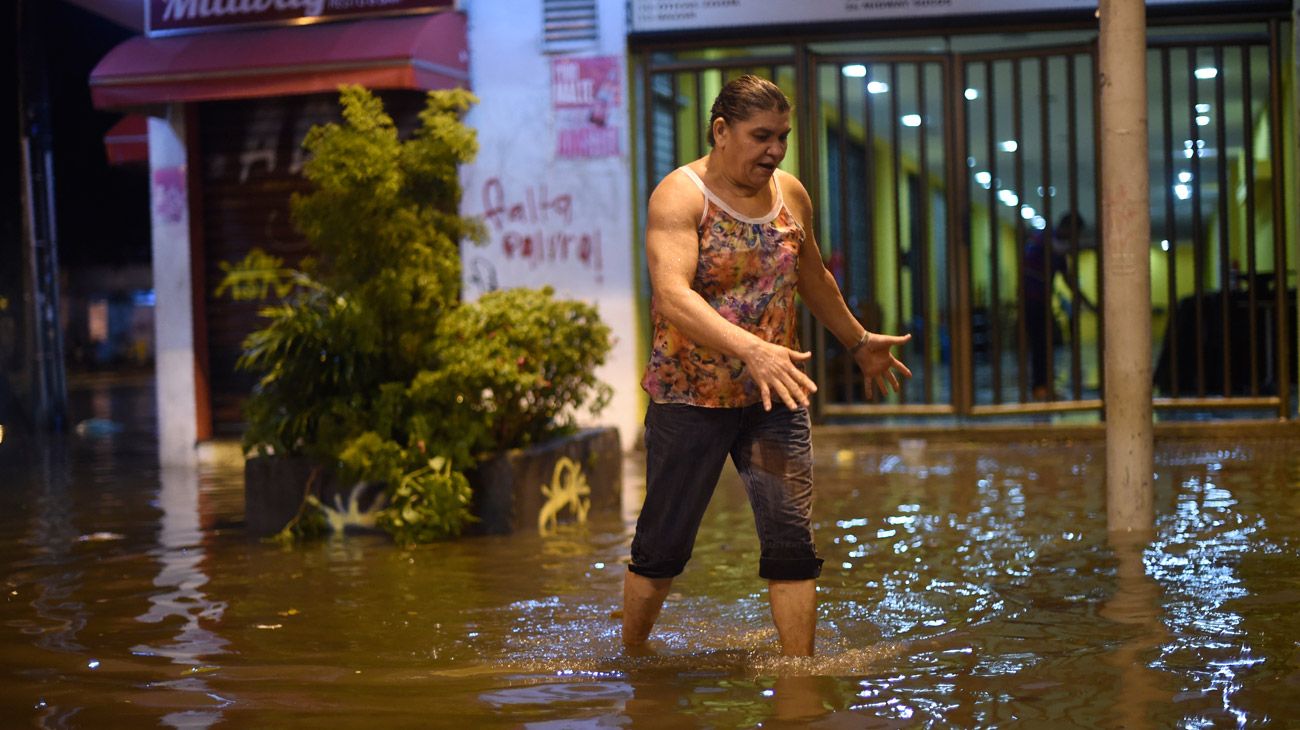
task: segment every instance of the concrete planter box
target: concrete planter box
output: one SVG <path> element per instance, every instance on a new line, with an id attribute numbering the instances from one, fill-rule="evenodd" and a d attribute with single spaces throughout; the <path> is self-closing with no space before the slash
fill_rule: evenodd
<path id="1" fill-rule="evenodd" d="M 582 430 L 571 436 L 524 449 L 513 449 L 481 464 L 466 474 L 474 490 L 474 514 L 482 520 L 467 527 L 470 534 L 503 534 L 518 530 L 551 530 L 556 523 L 585 521 L 588 511 L 619 511 L 621 504 L 622 480 L 621 445 L 617 428 L 607 428 Z"/>
<path id="2" fill-rule="evenodd" d="M 617 429 L 611 427 L 590 429 L 526 449 L 513 449 L 485 462 L 466 474 L 474 491 L 473 513 L 480 521 L 467 525 L 465 534 L 505 534 L 518 530 L 552 531 L 558 524 L 585 521 L 590 511 L 619 511 L 621 503 L 622 482 L 621 445 Z M 348 529 L 370 528 L 366 517 L 385 491 L 380 484 L 340 484 L 334 470 L 300 457 L 252 457 L 245 462 L 245 523 L 249 533 L 260 538 L 276 534 L 296 516 L 307 489 L 312 489 L 320 501 L 345 519 Z"/>

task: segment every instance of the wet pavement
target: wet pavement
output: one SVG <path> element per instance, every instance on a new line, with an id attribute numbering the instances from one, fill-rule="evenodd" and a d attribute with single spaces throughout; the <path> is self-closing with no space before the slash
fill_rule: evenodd
<path id="1" fill-rule="evenodd" d="M 1294 723 L 1300 709 L 1300 454 L 1290 439 L 1255 435 L 1227 444 L 1222 436 L 1157 442 L 1156 531 L 1146 539 L 1110 539 L 1106 525 L 1103 442 L 996 443 L 955 439 L 876 446 L 842 433 L 816 437 L 818 545 L 826 561 L 820 587 L 818 657 L 781 659 L 757 570 L 758 550 L 744 491 L 729 468 L 706 516 L 693 561 L 674 586 L 648 657 L 622 656 L 615 618 L 641 482 L 637 456 L 628 458 L 625 509 L 546 536 L 477 537 L 404 550 L 378 535 L 353 535 L 288 548 L 249 539 L 243 531 L 242 474 L 228 466 L 163 472 L 153 463 L 149 389 L 135 385 L 82 392 L 77 420 L 103 419 L 66 438 L 36 445 L 10 437 L 0 445 L 0 533 L 4 600 L 0 604 L 0 702 L 6 727 L 431 727 L 486 728 L 990 727 L 1201 728 Z"/>

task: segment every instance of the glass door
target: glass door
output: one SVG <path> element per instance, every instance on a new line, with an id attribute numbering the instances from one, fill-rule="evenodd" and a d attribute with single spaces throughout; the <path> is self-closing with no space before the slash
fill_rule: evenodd
<path id="1" fill-rule="evenodd" d="M 873 404 L 866 401 L 862 376 L 845 348 L 820 326 L 813 327 L 821 414 L 831 416 L 878 408 L 907 412 L 943 413 L 953 411 L 952 281 L 949 196 L 950 162 L 950 61 L 947 55 L 845 55 L 814 57 L 812 94 L 819 235 L 824 259 L 837 280 L 852 311 L 870 331 L 912 334 L 913 340 L 898 354 L 915 374 L 899 392 Z"/>
<path id="2" fill-rule="evenodd" d="M 1093 90 L 1094 57 L 1090 46 L 965 55 L 961 59 L 963 130 L 959 142 L 964 165 L 966 225 L 964 232 L 969 251 L 968 302 L 971 369 L 970 405 L 972 412 L 995 412 L 1009 406 L 1075 402 L 1081 407 L 1096 408 L 1101 388 L 1100 237 L 1098 233 L 1098 204 L 1095 100 Z"/>

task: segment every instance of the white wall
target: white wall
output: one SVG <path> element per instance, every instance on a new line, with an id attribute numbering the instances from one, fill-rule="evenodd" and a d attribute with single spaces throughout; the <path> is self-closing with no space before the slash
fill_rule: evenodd
<path id="1" fill-rule="evenodd" d="M 186 181 L 187 160 L 184 143 L 185 135 L 182 105 L 169 105 L 167 119 L 150 117 L 148 121 L 153 277 L 155 296 L 155 358 L 160 462 L 165 466 L 188 466 L 196 463 L 197 427 L 190 260 L 189 215 Z"/>
<path id="2" fill-rule="evenodd" d="M 598 16 L 601 28 L 598 45 L 565 57 L 617 56 L 622 84 L 621 102 L 608 117 L 622 132 L 620 156 L 575 160 L 556 157 L 556 117 L 551 104 L 551 55 L 543 54 L 542 0 L 461 0 L 469 20 L 471 90 L 481 99 L 466 120 L 477 132 L 481 151 L 476 162 L 463 168 L 463 215 L 488 216 L 489 241 L 483 246 L 464 245 L 463 252 L 466 297 L 473 299 L 491 287 L 552 285 L 559 296 L 593 302 L 616 338 L 608 362 L 597 375 L 614 388 L 614 400 L 595 422 L 617 426 L 625 448 L 630 448 L 640 434 L 642 410 L 639 381 L 643 365 L 636 356 L 639 330 L 635 300 L 632 224 L 631 157 L 627 110 L 629 91 L 626 75 L 625 0 L 598 0 Z M 521 250 L 525 237 L 534 240 L 534 255 L 526 258 Z M 584 257 L 583 240 L 591 247 Z"/>

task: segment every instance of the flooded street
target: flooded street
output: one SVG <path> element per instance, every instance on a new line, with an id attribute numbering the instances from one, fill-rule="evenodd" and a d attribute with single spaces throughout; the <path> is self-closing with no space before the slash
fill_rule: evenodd
<path id="1" fill-rule="evenodd" d="M 986 727 L 1207 728 L 1295 722 L 1300 702 L 1300 452 L 1284 438 L 1229 442 L 1222 439 L 1157 441 L 1157 533 L 1145 541 L 1107 541 L 1102 441 L 1026 445 L 951 440 L 889 448 L 855 446 L 850 435 L 817 436 L 817 541 L 823 557 L 817 658 L 780 659 L 758 570 L 758 546 L 743 489 L 729 466 L 706 517 L 692 563 L 678 580 L 655 633 L 655 656 L 623 657 L 615 617 L 642 478 L 635 456 L 627 466 L 625 509 L 549 536 L 477 537 L 405 550 L 378 535 L 355 535 L 287 548 L 249 539 L 243 529 L 242 473 L 234 468 L 160 472 L 153 460 L 148 389 L 130 388 L 94 394 L 81 415 L 106 421 L 41 450 L 10 439 L 0 444 L 0 536 L 4 549 L 0 697 L 7 727 L 427 727 L 492 728 Z"/>

